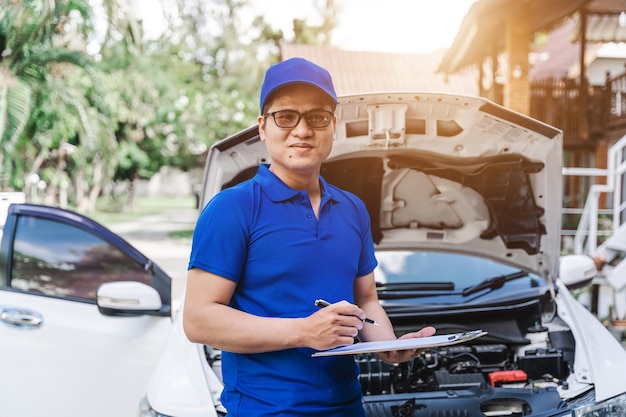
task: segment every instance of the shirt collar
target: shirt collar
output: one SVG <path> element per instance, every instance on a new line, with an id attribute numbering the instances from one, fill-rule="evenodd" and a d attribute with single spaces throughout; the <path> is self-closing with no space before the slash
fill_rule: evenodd
<path id="1" fill-rule="evenodd" d="M 273 202 L 282 202 L 293 198 L 300 194 L 302 191 L 293 189 L 288 186 L 273 173 L 269 169 L 269 164 L 261 164 L 254 179 L 260 187 L 264 194 Z M 330 191 L 327 183 L 321 175 L 319 179 L 321 187 L 321 196 L 322 202 L 329 200 L 337 202 L 333 197 Z"/>

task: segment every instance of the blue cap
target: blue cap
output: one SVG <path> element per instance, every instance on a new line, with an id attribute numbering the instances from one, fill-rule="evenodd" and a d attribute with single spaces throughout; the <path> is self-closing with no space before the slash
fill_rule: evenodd
<path id="1" fill-rule="evenodd" d="M 295 57 L 271 66 L 266 72 L 260 95 L 260 109 L 262 113 L 265 102 L 270 95 L 279 88 L 291 84 L 302 83 L 312 85 L 320 89 L 325 93 L 336 103 L 338 102 L 330 73 L 326 69 L 303 58 Z"/>

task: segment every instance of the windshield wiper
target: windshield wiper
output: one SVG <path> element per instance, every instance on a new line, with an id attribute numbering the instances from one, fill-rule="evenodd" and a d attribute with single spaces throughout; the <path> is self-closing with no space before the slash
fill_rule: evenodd
<path id="1" fill-rule="evenodd" d="M 493 290 L 501 288 L 506 282 L 527 276 L 529 273 L 522 270 L 520 270 L 510 274 L 498 276 L 486 279 L 478 284 L 464 288 L 462 292 L 462 296 L 468 296 L 485 289 L 491 289 Z"/>
<path id="2" fill-rule="evenodd" d="M 455 287 L 453 282 L 410 282 L 386 283 L 376 282 L 376 286 L 378 291 L 392 290 L 397 291 L 453 291 Z"/>
<path id="3" fill-rule="evenodd" d="M 423 282 L 401 283 L 383 283 L 377 282 L 376 285 L 379 299 L 384 300 L 426 297 L 449 296 L 455 287 L 453 282 Z"/>

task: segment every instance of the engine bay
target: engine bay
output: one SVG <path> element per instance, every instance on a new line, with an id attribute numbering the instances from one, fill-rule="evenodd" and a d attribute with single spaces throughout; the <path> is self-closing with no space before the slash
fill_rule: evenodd
<path id="1" fill-rule="evenodd" d="M 573 363 L 574 343 L 570 331 L 549 331 L 547 327 L 537 325 L 527 330 L 528 343 L 524 345 L 511 345 L 478 341 L 426 350 L 410 362 L 392 365 L 383 363 L 373 354 L 362 354 L 355 357 L 360 370 L 360 377 L 367 414 L 372 417 L 400 417 L 424 415 L 448 415 L 525 416 L 556 408 L 562 400 L 557 389 L 567 389 L 567 380 Z"/>

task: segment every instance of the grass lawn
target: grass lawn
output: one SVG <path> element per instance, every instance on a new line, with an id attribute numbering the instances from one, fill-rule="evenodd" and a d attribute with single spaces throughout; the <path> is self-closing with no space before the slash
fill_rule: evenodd
<path id="1" fill-rule="evenodd" d="M 109 199 L 99 199 L 96 205 L 97 211 L 89 214 L 89 217 L 108 227 L 113 224 L 131 221 L 140 217 L 158 214 L 168 210 L 177 209 L 195 209 L 196 201 L 194 196 L 187 196 L 183 197 L 135 197 L 135 206 L 133 210 L 123 210 L 119 208 L 119 204 L 114 203 Z"/>

